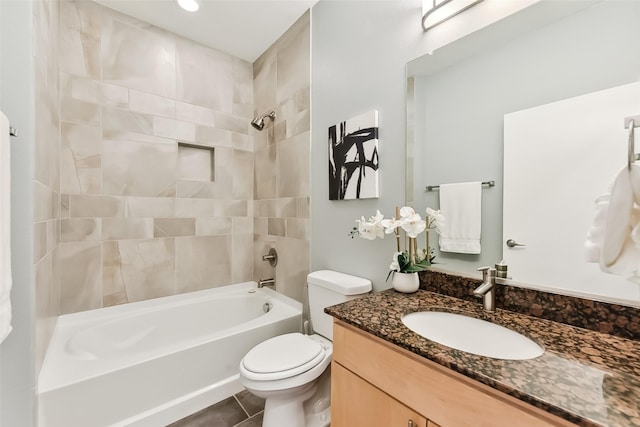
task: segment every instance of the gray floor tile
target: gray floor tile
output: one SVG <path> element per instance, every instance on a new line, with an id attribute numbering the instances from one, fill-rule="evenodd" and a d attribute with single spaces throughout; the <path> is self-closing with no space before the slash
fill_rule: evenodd
<path id="1" fill-rule="evenodd" d="M 248 418 L 245 412 L 233 396 L 224 400 L 176 422 L 167 427 L 232 427 Z"/>
<path id="2" fill-rule="evenodd" d="M 251 417 L 264 409 L 265 400 L 261 398 L 254 395 L 247 390 L 243 390 L 243 391 L 235 395 L 241 404 Z"/>
<path id="3" fill-rule="evenodd" d="M 255 415 L 239 424 L 235 427 L 260 427 L 262 426 L 263 418 L 263 414 L 261 411 L 259 414 Z"/>

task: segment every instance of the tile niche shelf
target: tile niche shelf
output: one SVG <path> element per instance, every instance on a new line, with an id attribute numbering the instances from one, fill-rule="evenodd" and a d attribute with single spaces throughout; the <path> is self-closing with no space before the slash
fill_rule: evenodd
<path id="1" fill-rule="evenodd" d="M 178 157 L 177 178 L 181 180 L 200 181 L 207 181 L 211 182 L 215 181 L 215 156 L 214 147 L 205 146 L 182 142 L 178 142 Z"/>

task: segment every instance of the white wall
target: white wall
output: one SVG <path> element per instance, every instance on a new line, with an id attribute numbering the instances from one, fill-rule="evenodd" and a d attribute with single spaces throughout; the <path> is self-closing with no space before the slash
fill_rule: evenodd
<path id="1" fill-rule="evenodd" d="M 9 117 L 11 124 L 19 130 L 19 138 L 12 140 L 12 228 L 12 261 L 13 285 L 11 297 L 13 308 L 13 331 L 0 346 L 0 427 L 30 427 L 35 425 L 34 323 L 35 301 L 32 273 L 32 225 L 34 120 L 33 65 L 32 39 L 33 35 L 33 9 L 31 1 L 3 0 L 0 5 L 0 108 Z"/>
<path id="2" fill-rule="evenodd" d="M 311 270 L 327 268 L 362 276 L 372 280 L 376 291 L 390 286 L 385 280 L 395 245 L 393 239 L 370 241 L 349 238 L 347 234 L 360 216 L 372 216 L 378 208 L 385 215 L 392 215 L 396 206 L 403 206 L 405 199 L 405 95 L 406 91 L 405 64 L 409 61 L 434 50 L 515 11 L 534 3 L 539 0 L 517 0 L 507 4 L 500 0 L 487 0 L 445 24 L 425 33 L 421 29 L 421 2 L 417 0 L 394 1 L 321 1 L 314 6 L 312 16 L 312 137 L 311 162 Z M 328 126 L 374 109 L 379 113 L 380 198 L 356 201 L 328 201 Z"/>

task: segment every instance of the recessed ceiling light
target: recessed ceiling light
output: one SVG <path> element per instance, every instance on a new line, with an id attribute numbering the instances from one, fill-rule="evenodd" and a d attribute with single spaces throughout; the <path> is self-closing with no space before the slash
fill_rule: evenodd
<path id="1" fill-rule="evenodd" d="M 198 10 L 199 8 L 199 4 L 197 0 L 177 0 L 177 3 L 185 10 L 190 12 L 194 12 Z"/>

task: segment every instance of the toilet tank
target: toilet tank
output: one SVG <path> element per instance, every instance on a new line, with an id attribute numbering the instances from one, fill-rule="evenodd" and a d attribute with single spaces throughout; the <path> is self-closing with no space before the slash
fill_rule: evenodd
<path id="1" fill-rule="evenodd" d="M 372 285 L 370 280 L 338 272 L 327 270 L 321 270 L 310 273 L 307 277 L 310 314 L 314 332 L 319 334 L 331 340 L 333 339 L 333 318 L 324 312 L 324 308 L 350 300 L 369 293 L 372 289 Z"/>

